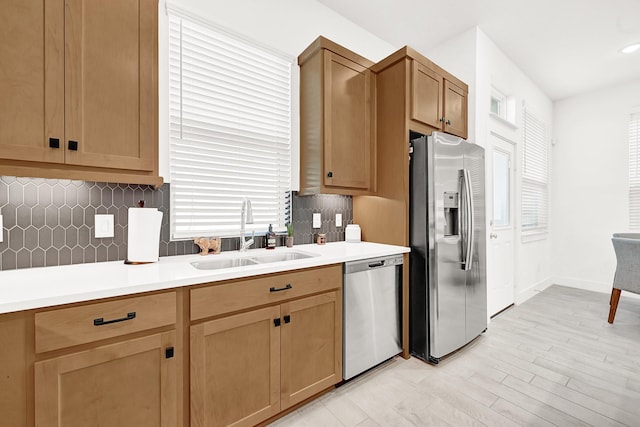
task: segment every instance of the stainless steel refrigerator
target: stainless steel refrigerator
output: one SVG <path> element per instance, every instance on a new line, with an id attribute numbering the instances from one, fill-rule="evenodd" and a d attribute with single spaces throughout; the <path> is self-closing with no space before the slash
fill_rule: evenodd
<path id="1" fill-rule="evenodd" d="M 413 355 L 431 363 L 438 363 L 440 358 L 459 349 L 487 329 L 485 214 L 485 191 L 484 148 L 454 136 L 438 132 L 427 136 L 412 135 L 410 143 L 412 148 L 410 182 L 410 329 L 410 350 Z"/>

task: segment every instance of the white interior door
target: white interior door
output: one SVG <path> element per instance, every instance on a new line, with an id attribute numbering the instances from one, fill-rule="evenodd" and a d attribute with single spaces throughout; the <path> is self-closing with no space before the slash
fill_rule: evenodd
<path id="1" fill-rule="evenodd" d="M 488 188 L 488 211 L 490 220 L 488 229 L 489 233 L 487 248 L 489 252 L 487 274 L 487 291 L 488 315 L 491 316 L 506 308 L 514 303 L 515 285 L 515 261 L 514 238 L 515 233 L 514 220 L 514 170 L 515 148 L 513 143 L 492 133 L 489 140 L 490 146 Z"/>

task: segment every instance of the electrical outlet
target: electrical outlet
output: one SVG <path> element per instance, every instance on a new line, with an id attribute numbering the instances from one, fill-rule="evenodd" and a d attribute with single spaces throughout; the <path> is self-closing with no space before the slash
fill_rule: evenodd
<path id="1" fill-rule="evenodd" d="M 0 242 L 3 242 L 4 229 L 3 226 L 3 218 L 1 214 L 0 215 Z"/>
<path id="2" fill-rule="evenodd" d="M 321 213 L 313 213 L 312 229 L 313 228 L 321 228 Z"/>
<path id="3" fill-rule="evenodd" d="M 95 219 L 94 238 L 105 238 L 114 237 L 114 215 L 110 214 L 95 214 Z"/>
<path id="4" fill-rule="evenodd" d="M 335 218 L 335 224 L 336 228 L 338 228 L 342 227 L 342 214 L 340 213 L 336 213 Z"/>

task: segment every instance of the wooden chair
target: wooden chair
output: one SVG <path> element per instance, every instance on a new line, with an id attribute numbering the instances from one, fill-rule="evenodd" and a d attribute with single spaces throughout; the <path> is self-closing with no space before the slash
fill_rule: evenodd
<path id="1" fill-rule="evenodd" d="M 617 233 L 613 234 L 612 241 L 616 256 L 617 262 L 610 302 L 610 308 L 608 322 L 613 324 L 620 296 L 622 290 L 635 293 L 640 295 L 640 233 Z"/>

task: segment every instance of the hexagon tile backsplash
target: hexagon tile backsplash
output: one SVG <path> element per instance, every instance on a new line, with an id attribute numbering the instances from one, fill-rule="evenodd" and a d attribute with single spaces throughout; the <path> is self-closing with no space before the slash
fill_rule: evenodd
<path id="1" fill-rule="evenodd" d="M 160 256 L 189 254 L 198 253 L 198 247 L 191 241 L 170 241 L 169 220 L 170 187 L 167 183 L 157 190 L 150 186 L 32 178 L 26 178 L 2 176 L 0 180 L 0 212 L 3 216 L 3 240 L 0 244 L 0 270 L 120 260 L 125 260 L 127 251 L 127 228 L 128 208 L 136 205 L 137 200 L 145 200 L 145 206 L 158 208 L 163 214 L 160 243 Z M 335 228 L 334 213 L 343 213 L 343 224 L 350 223 L 352 216 L 351 198 L 347 196 L 315 196 L 299 197 L 294 194 L 292 206 L 295 243 L 312 243 L 316 230 L 311 229 L 311 212 L 320 212 L 324 215 L 320 232 L 327 233 L 327 241 L 344 240 L 344 227 Z M 94 238 L 94 214 L 114 214 L 114 238 Z M 238 245 L 238 238 L 224 238 L 222 250 L 236 250 Z M 263 237 L 258 237 L 256 247 L 263 247 Z"/>

